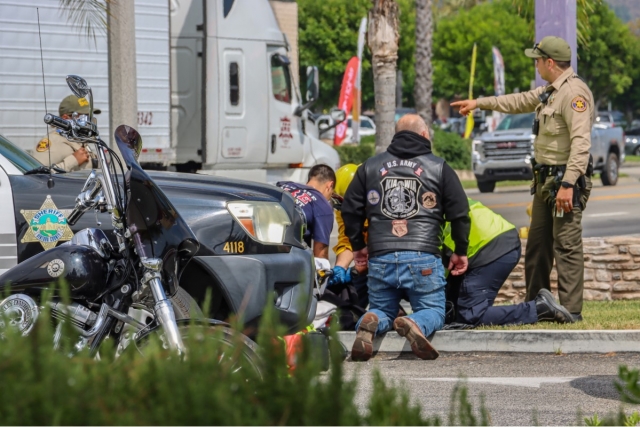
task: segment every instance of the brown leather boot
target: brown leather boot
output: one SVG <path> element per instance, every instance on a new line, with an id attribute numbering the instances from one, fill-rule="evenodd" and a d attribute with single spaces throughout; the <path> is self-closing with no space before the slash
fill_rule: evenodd
<path id="1" fill-rule="evenodd" d="M 433 360 L 439 357 L 439 352 L 435 349 L 424 335 L 416 323 L 407 317 L 400 317 L 395 319 L 394 324 L 394 328 L 400 336 L 404 337 L 409 341 L 412 350 L 415 355 L 424 360 Z"/>
<path id="2" fill-rule="evenodd" d="M 353 345 L 351 353 L 351 359 L 354 361 L 367 361 L 373 356 L 373 339 L 378 326 L 379 320 L 376 314 L 370 312 L 366 312 L 362 319 L 356 333 L 356 338 Z"/>

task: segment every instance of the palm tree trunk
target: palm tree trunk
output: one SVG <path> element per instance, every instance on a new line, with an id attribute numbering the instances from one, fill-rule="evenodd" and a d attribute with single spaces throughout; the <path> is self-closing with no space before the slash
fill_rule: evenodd
<path id="1" fill-rule="evenodd" d="M 395 0 L 373 0 L 373 7 L 369 12 L 368 23 L 367 43 L 372 53 L 372 64 L 374 81 L 375 103 L 376 138 L 376 154 L 385 151 L 393 137 L 395 125 L 395 101 L 396 67 L 399 37 L 398 28 L 398 6 Z"/>
<path id="2" fill-rule="evenodd" d="M 432 119 L 432 97 L 433 85 L 432 74 L 433 70 L 431 61 L 432 53 L 433 27 L 432 6 L 432 0 L 416 0 L 416 32 L 415 71 L 414 96 L 417 113 L 423 118 L 427 125 L 431 125 Z"/>

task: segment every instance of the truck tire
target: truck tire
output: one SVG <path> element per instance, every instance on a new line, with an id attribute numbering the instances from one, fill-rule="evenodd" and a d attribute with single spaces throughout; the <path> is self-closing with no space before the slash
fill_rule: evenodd
<path id="1" fill-rule="evenodd" d="M 603 186 L 612 186 L 617 184 L 618 178 L 619 162 L 617 154 L 613 152 L 609 152 L 603 169 L 600 175 Z"/>
<path id="2" fill-rule="evenodd" d="M 483 182 L 477 181 L 477 186 L 480 192 L 483 193 L 490 193 L 494 191 L 496 183 L 495 181 L 487 181 Z"/>

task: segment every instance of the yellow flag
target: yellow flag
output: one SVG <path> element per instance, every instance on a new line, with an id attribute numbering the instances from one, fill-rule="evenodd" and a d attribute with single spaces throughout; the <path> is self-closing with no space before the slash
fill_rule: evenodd
<path id="1" fill-rule="evenodd" d="M 474 44 L 472 53 L 471 64 L 470 78 L 469 89 L 469 95 L 468 99 L 473 99 L 473 89 L 475 70 L 477 51 L 477 47 L 475 43 Z M 465 133 L 464 134 L 464 138 L 469 138 L 473 130 L 474 126 L 474 121 L 473 114 L 474 113 L 470 112 L 467 117 Z"/>

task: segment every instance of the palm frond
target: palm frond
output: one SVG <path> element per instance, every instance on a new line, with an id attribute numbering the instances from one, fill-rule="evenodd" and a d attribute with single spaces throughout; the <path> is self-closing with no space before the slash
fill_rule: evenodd
<path id="1" fill-rule="evenodd" d="M 107 16 L 108 12 L 107 5 L 111 0 L 59 0 L 61 10 L 66 13 L 68 22 L 72 23 L 81 33 L 85 33 L 87 38 L 96 42 L 96 32 L 106 35 L 107 25 Z"/>

